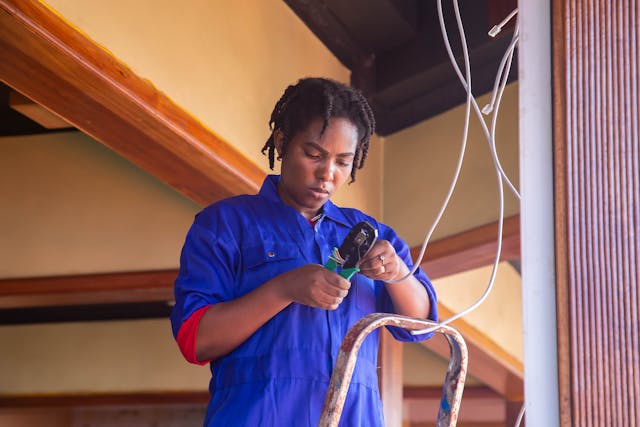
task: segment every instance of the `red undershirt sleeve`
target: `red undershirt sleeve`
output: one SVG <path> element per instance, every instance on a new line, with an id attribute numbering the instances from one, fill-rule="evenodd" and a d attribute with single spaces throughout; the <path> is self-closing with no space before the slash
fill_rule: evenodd
<path id="1" fill-rule="evenodd" d="M 210 305 L 207 305 L 195 311 L 191 315 L 180 327 L 176 340 L 182 354 L 188 362 L 200 365 L 204 365 L 210 362 L 210 360 L 202 361 L 198 361 L 196 357 L 196 352 L 195 350 L 198 327 L 201 319 Z"/>

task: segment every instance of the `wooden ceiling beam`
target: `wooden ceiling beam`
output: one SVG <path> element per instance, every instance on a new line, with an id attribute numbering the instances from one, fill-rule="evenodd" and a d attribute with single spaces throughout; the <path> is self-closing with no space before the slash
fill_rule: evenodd
<path id="1" fill-rule="evenodd" d="M 11 91 L 9 94 L 8 104 L 10 108 L 22 114 L 45 128 L 50 130 L 69 129 L 73 128 L 70 124 L 56 115 L 40 105 L 16 91 Z"/>
<path id="2" fill-rule="evenodd" d="M 0 280 L 0 309 L 8 309 L 78 305 L 165 301 L 169 302 L 173 300 L 173 283 L 177 274 L 177 270 L 163 270 L 159 271 L 130 272 L 65 276 L 6 279 Z"/>
<path id="3" fill-rule="evenodd" d="M 9 59 L 0 61 L 0 79 L 15 89 L 102 143 L 202 206 L 232 195 L 256 192 L 265 175 L 263 171 L 245 157 L 228 143 L 214 134 L 152 85 L 137 75 L 102 48 L 58 17 L 41 2 L 34 0 L 0 0 L 0 57 Z"/>
<path id="4" fill-rule="evenodd" d="M 435 279 L 492 264 L 495 259 L 497 244 L 498 223 L 494 222 L 438 240 L 428 245 L 421 267 L 431 279 Z M 503 225 L 502 248 L 500 261 L 520 260 L 520 223 L 519 214 L 504 219 Z M 417 259 L 421 248 L 415 246 L 411 251 L 412 259 Z"/>

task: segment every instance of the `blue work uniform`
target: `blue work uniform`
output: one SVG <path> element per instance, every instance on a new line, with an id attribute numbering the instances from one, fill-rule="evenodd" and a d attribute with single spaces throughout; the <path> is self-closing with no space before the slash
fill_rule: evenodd
<path id="1" fill-rule="evenodd" d="M 277 191 L 279 176 L 270 174 L 265 180 L 259 194 L 233 197 L 213 204 L 199 213 L 187 235 L 180 259 L 180 271 L 175 283 L 175 304 L 171 317 L 174 337 L 192 313 L 205 306 L 238 298 L 280 274 L 307 264 L 325 264 L 333 248 L 339 246 L 352 227 L 360 221 L 368 221 L 378 230 L 379 238 L 390 241 L 401 259 L 411 268 L 410 250 L 391 228 L 355 209 L 339 208 L 329 200 L 323 207 L 321 217 L 313 226 L 296 210 L 282 202 Z M 211 362 L 210 400 L 204 426 L 317 426 L 331 374 L 343 338 L 351 326 L 362 317 L 373 312 L 393 312 L 392 303 L 383 283 L 356 273 L 352 278 L 351 290 L 336 310 L 326 310 L 292 303 L 272 318 L 232 352 Z M 339 425 L 350 426 L 384 426 L 376 372 L 378 344 L 377 330 L 365 340 L 361 348 Z M 427 276 L 419 269 L 415 274 L 427 291 L 431 304 L 430 320 L 437 320 L 437 306 L 435 292 Z M 402 329 L 388 328 L 396 338 L 403 341 L 419 341 L 427 336 L 414 336 Z"/>

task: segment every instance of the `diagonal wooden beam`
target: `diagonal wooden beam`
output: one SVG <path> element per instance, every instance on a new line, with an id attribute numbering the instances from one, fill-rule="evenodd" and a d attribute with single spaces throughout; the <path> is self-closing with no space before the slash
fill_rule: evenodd
<path id="1" fill-rule="evenodd" d="M 9 107 L 35 122 L 46 129 L 72 129 L 72 126 L 67 122 L 56 115 L 30 99 L 15 91 L 10 91 L 8 103 Z"/>
<path id="2" fill-rule="evenodd" d="M 430 278 L 434 279 L 492 264 L 495 259 L 497 244 L 498 223 L 494 222 L 438 240 L 428 245 L 421 266 Z M 503 227 L 501 260 L 516 260 L 520 258 L 520 237 L 519 214 L 504 219 Z M 413 247 L 411 251 L 412 258 L 417 260 L 421 247 Z"/>
<path id="3" fill-rule="evenodd" d="M 0 65 L 0 80 L 46 108 L 201 205 L 229 196 L 245 193 L 256 193 L 265 173 L 229 144 L 214 134 L 149 83 L 138 76 L 99 46 L 58 17 L 41 2 L 34 0 L 0 0 Z"/>

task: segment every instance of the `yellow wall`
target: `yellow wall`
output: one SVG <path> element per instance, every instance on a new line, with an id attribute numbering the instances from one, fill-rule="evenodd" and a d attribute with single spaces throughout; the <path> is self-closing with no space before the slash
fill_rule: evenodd
<path id="1" fill-rule="evenodd" d="M 419 343 L 403 343 L 403 385 L 408 386 L 424 386 L 441 387 L 443 383 L 448 365 L 448 361 L 431 352 Z M 483 385 L 476 379 L 468 375 L 465 381 L 465 386 L 470 386 Z M 448 349 L 448 344 L 443 336 L 439 334 L 432 339 L 443 341 L 443 345 Z"/>
<path id="2" fill-rule="evenodd" d="M 229 1 L 225 0 L 190 0 L 186 1 L 128 0 L 95 1 L 75 0 L 46 0 L 47 4 L 94 41 L 103 46 L 140 76 L 147 79 L 181 106 L 259 165 L 267 169 L 268 163 L 259 151 L 268 136 L 268 120 L 273 107 L 287 86 L 303 76 L 318 75 L 348 82 L 349 72 L 304 25 L 282 0 Z"/>
<path id="3" fill-rule="evenodd" d="M 8 326 L 0 326 L 0 339 L 3 344 L 0 356 L 0 394 L 13 394 L 148 391 L 206 390 L 210 375 L 207 366 L 190 365 L 184 361 L 172 339 L 169 320 L 148 320 Z"/>
<path id="4" fill-rule="evenodd" d="M 487 298 L 478 308 L 463 317 L 465 321 L 474 326 L 489 337 L 507 352 L 521 362 L 523 361 L 522 297 L 521 278 L 518 272 L 506 261 L 499 264 L 495 280 L 492 289 Z M 455 313 L 460 312 L 475 303 L 480 297 L 488 285 L 492 266 L 488 266 L 435 280 L 434 284 L 440 302 Z"/>
<path id="5" fill-rule="evenodd" d="M 350 73 L 311 32 L 282 0 L 224 1 L 191 0 L 180 3 L 179 7 L 173 2 L 115 0 L 108 2 L 88 2 L 80 0 L 47 0 L 46 4 L 66 20 L 131 68 L 138 75 L 147 79 L 210 129 L 239 150 L 250 160 L 269 172 L 267 158 L 259 152 L 269 135 L 268 121 L 273 107 L 287 86 L 306 76 L 324 76 L 348 83 Z M 373 141 L 365 170 L 359 172 L 357 181 L 337 194 L 334 201 L 340 205 L 359 208 L 375 216 L 382 215 L 382 139 Z M 275 173 L 279 171 L 277 163 Z"/>
<path id="6" fill-rule="evenodd" d="M 431 226 L 448 190 L 459 154 L 462 138 L 465 106 L 461 105 L 424 122 L 385 138 L 384 201 L 384 220 L 412 245 L 420 244 Z M 432 240 L 494 221 L 498 218 L 498 202 L 497 181 L 486 141 L 476 118 L 472 116 L 466 155 L 459 181 L 448 208 L 433 236 Z M 510 84 L 504 94 L 497 129 L 496 146 L 504 170 L 517 188 L 518 174 L 518 115 L 517 84 Z M 505 214 L 509 216 L 519 212 L 519 204 L 509 190 L 505 189 Z M 489 99 L 488 95 L 480 98 L 479 103 L 481 108 Z"/>
<path id="7" fill-rule="evenodd" d="M 0 277 L 4 278 L 177 268 L 180 249 L 198 206 L 148 174 L 89 137 L 78 132 L 66 132 L 34 136 L 0 138 L 0 196 L 3 206 L 0 212 Z"/>

